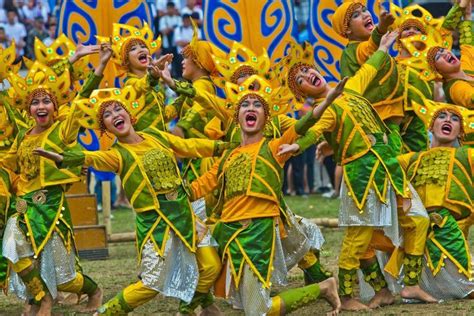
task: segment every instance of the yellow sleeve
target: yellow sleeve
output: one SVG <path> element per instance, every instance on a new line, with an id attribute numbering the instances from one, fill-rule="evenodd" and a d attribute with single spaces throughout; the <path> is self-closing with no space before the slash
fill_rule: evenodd
<path id="1" fill-rule="evenodd" d="M 449 93 L 453 101 L 457 105 L 459 105 L 470 109 L 474 108 L 474 87 L 471 83 L 461 80 L 457 80 L 450 88 Z"/>
<path id="2" fill-rule="evenodd" d="M 215 93 L 199 89 L 196 89 L 196 95 L 193 99 L 196 101 L 206 109 L 215 112 L 216 116 L 223 122 L 228 122 L 233 119 L 232 111 L 227 108 L 227 101 L 215 95 Z"/>
<path id="3" fill-rule="evenodd" d="M 279 156 L 277 154 L 279 150 L 279 147 L 284 144 L 291 144 L 295 142 L 299 135 L 297 134 L 294 126 L 292 126 L 284 132 L 282 136 L 280 138 L 274 139 L 269 142 L 269 147 L 272 154 L 281 166 L 283 166 L 287 160 L 291 157 L 291 154 L 287 154 Z"/>
<path id="4" fill-rule="evenodd" d="M 294 126 L 297 120 L 284 114 L 278 116 L 279 121 L 280 125 L 281 132 L 283 132 L 283 133 L 291 127 Z"/>
<path id="5" fill-rule="evenodd" d="M 9 150 L 3 155 L 2 156 L 0 160 L 0 166 L 2 166 L 7 169 L 8 169 L 13 172 L 17 172 L 17 156 L 18 142 L 18 138 L 16 138 Z"/>
<path id="6" fill-rule="evenodd" d="M 197 94 L 202 93 L 215 93 L 214 87 L 211 81 L 202 79 L 199 79 L 194 82 L 193 83 L 193 87 L 197 90 Z M 200 103 L 201 102 L 195 102 L 197 101 L 196 99 L 194 103 L 193 101 L 192 109 L 196 112 L 198 113 L 201 118 L 205 118 L 207 113 L 207 109 L 203 107 Z"/>
<path id="7" fill-rule="evenodd" d="M 105 151 L 83 151 L 85 157 L 84 161 L 84 165 L 91 166 L 95 169 L 100 171 L 119 172 L 121 163 L 121 159 L 119 154 L 113 149 Z"/>
<path id="8" fill-rule="evenodd" d="M 195 200 L 205 196 L 216 188 L 218 184 L 218 170 L 221 159 L 220 159 L 214 163 L 212 167 L 208 171 L 191 183 L 190 187 L 192 194 L 192 199 Z"/>
<path id="9" fill-rule="evenodd" d="M 346 84 L 345 89 L 356 93 L 360 95 L 363 95 L 368 86 L 376 75 L 378 71 L 382 66 L 384 62 L 394 62 L 388 59 L 391 58 L 385 53 L 381 51 L 377 51 L 358 69 L 354 76 L 350 77 Z"/>
<path id="10" fill-rule="evenodd" d="M 141 93 L 145 93 L 150 89 L 149 78 L 149 74 L 147 74 L 141 78 L 139 78 L 134 76 L 132 77 L 128 77 L 124 85 L 127 86 L 132 86 L 136 92 Z"/>
<path id="11" fill-rule="evenodd" d="M 472 76 L 474 73 L 474 46 L 465 44 L 460 46 L 461 52 L 461 66 L 462 70 L 466 72 Z"/>
<path id="12" fill-rule="evenodd" d="M 408 169 L 410 160 L 415 153 L 411 152 L 412 153 L 409 153 L 397 156 L 397 159 L 401 166 L 405 171 Z"/>
<path id="13" fill-rule="evenodd" d="M 374 52 L 378 49 L 378 45 L 376 44 L 371 36 L 367 41 L 362 42 L 357 46 L 356 53 L 356 57 L 359 64 L 360 65 L 364 64 Z M 376 33 L 376 30 L 372 31 Z"/>
<path id="14" fill-rule="evenodd" d="M 329 106 L 324 112 L 318 122 L 314 125 L 307 131 L 305 135 L 298 139 L 296 142 L 300 147 L 300 152 L 304 151 L 311 146 L 317 143 L 321 135 L 325 132 L 333 132 L 335 128 L 336 124 L 336 115 L 333 109 Z"/>
<path id="15" fill-rule="evenodd" d="M 167 139 L 173 151 L 175 152 L 177 156 L 184 158 L 197 158 L 210 157 L 214 156 L 214 152 L 217 145 L 217 142 L 213 140 L 193 138 L 185 139 L 166 132 L 161 132 L 160 130 L 161 135 Z"/>

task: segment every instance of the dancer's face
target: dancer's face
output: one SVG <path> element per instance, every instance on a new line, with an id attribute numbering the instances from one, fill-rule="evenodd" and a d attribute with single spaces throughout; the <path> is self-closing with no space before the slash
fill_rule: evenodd
<path id="1" fill-rule="evenodd" d="M 130 50 L 128 53 L 128 65 L 129 69 L 142 70 L 146 70 L 149 63 L 149 58 L 150 54 L 148 49 L 146 45 L 143 43 L 135 43 L 137 44 L 133 44 L 130 48 Z"/>
<path id="2" fill-rule="evenodd" d="M 442 75 L 453 73 L 460 71 L 461 67 L 461 65 L 460 61 L 451 51 L 444 49 L 440 49 L 437 53 L 435 57 L 435 66 L 437 71 Z"/>
<path id="3" fill-rule="evenodd" d="M 420 29 L 419 29 L 415 26 L 410 26 L 410 27 L 403 30 L 400 34 L 400 38 L 406 38 L 412 36 L 423 34 Z M 414 41 L 413 44 L 414 45 L 416 49 L 420 50 L 423 49 L 424 45 L 423 42 L 418 41 Z"/>
<path id="4" fill-rule="evenodd" d="M 320 96 L 325 92 L 327 83 L 324 78 L 316 69 L 306 66 L 302 66 L 298 71 L 295 78 L 297 86 L 300 91 L 304 96 L 316 98 Z"/>
<path id="5" fill-rule="evenodd" d="M 35 121 L 37 126 L 46 129 L 50 127 L 54 123 L 55 117 L 54 119 L 55 113 L 55 106 L 51 97 L 51 96 L 45 93 L 41 93 L 34 97 L 31 101 L 29 111 L 30 109 L 30 114 Z"/>
<path id="6" fill-rule="evenodd" d="M 194 76 L 200 69 L 198 65 L 190 58 L 185 57 L 182 62 L 182 74 L 184 79 L 188 80 L 192 80 Z"/>
<path id="7" fill-rule="evenodd" d="M 247 134 L 252 135 L 256 134 L 263 131 L 266 121 L 266 117 L 265 106 L 259 99 L 254 96 L 249 95 L 241 103 L 239 110 L 238 117 L 238 121 L 242 131 Z"/>
<path id="8" fill-rule="evenodd" d="M 446 110 L 439 113 L 435 119 L 431 130 L 435 139 L 442 144 L 448 144 L 452 143 L 459 137 L 461 130 L 461 119 L 458 114 L 450 112 Z"/>
<path id="9" fill-rule="evenodd" d="M 132 125 L 130 116 L 120 103 L 115 102 L 106 106 L 103 112 L 102 117 L 104 125 L 107 131 L 113 134 L 118 138 L 128 136 L 132 129 Z"/>
<path id="10" fill-rule="evenodd" d="M 369 39 L 371 34 L 375 27 L 371 14 L 365 6 L 359 5 L 352 14 L 350 18 L 349 27 L 346 33 L 349 39 L 360 40 L 365 40 Z"/>

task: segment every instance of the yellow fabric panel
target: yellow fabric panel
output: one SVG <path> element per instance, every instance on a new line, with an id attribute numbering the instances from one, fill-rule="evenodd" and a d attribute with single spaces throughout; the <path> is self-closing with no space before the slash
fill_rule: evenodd
<path id="1" fill-rule="evenodd" d="M 196 84 L 192 84 L 196 89 L 196 95 L 194 98 L 195 101 L 205 108 L 211 111 L 215 112 L 217 118 L 224 122 L 228 124 L 233 120 L 233 111 L 226 108 L 227 100 L 221 98 L 215 95 L 214 91 L 209 91 L 202 89 L 197 89 Z"/>
<path id="2" fill-rule="evenodd" d="M 298 263 L 298 267 L 302 269 L 306 269 L 311 267 L 312 266 L 317 263 L 318 259 L 314 253 L 310 251 L 308 251 Z"/>
<path id="3" fill-rule="evenodd" d="M 446 189 L 445 185 L 441 185 L 437 184 L 428 183 L 424 185 L 417 187 L 416 190 L 418 194 L 426 209 L 444 207 L 459 214 L 461 213 L 460 207 L 458 205 L 452 204 L 446 201 Z"/>
<path id="4" fill-rule="evenodd" d="M 58 289 L 59 291 L 72 293 L 81 294 L 81 291 L 84 283 L 84 279 L 82 274 L 78 272 L 76 272 L 76 278 L 64 284 L 58 285 Z"/>
<path id="5" fill-rule="evenodd" d="M 370 37 L 369 40 L 361 42 L 360 43 L 357 47 L 356 52 L 356 57 L 359 64 L 359 65 L 363 65 L 374 52 L 378 49 L 378 45 L 372 40 L 372 37 Z M 377 32 L 376 28 L 373 32 Z"/>
<path id="6" fill-rule="evenodd" d="M 336 126 L 336 115 L 333 109 L 327 108 L 323 113 L 321 117 L 316 124 L 309 129 L 305 135 L 305 138 L 310 137 L 312 144 L 316 144 L 320 136 L 325 132 L 333 132 Z"/>
<path id="7" fill-rule="evenodd" d="M 163 132 L 159 133 L 168 140 L 170 146 L 177 156 L 182 157 L 190 158 L 195 157 L 212 157 L 214 152 L 215 141 L 206 139 L 198 139 L 194 138 L 188 139 L 184 139 L 169 133 Z"/>
<path id="8" fill-rule="evenodd" d="M 363 257 L 369 247 L 372 237 L 374 231 L 374 227 L 360 226 L 352 226 L 346 228 L 346 230 L 341 249 L 339 259 L 339 268 L 348 270 L 357 269 L 360 267 L 360 261 Z"/>
<path id="9" fill-rule="evenodd" d="M 474 101 L 474 77 L 471 83 L 461 80 L 457 80 L 451 87 L 449 93 L 452 99 L 455 104 L 469 108 L 474 108 L 473 99 Z"/>
<path id="10" fill-rule="evenodd" d="M 211 81 L 206 79 L 208 77 L 202 77 L 193 82 L 193 87 L 198 91 L 204 91 L 210 93 L 215 93 L 214 87 Z M 199 114 L 200 117 L 207 121 L 206 117 L 207 117 L 208 110 L 201 105 L 200 103 L 195 100 L 193 102 L 192 109 Z"/>
<path id="11" fill-rule="evenodd" d="M 397 159 L 401 166 L 406 172 L 409 166 L 409 163 L 411 158 L 415 153 L 409 153 L 405 154 L 397 156 Z"/>
<path id="12" fill-rule="evenodd" d="M 85 160 L 84 165 L 91 166 L 95 169 L 102 171 L 118 172 L 120 165 L 120 158 L 118 153 L 115 149 L 111 149 L 106 151 L 84 151 L 85 156 Z"/>
<path id="13" fill-rule="evenodd" d="M 195 253 L 199 271 L 199 277 L 197 286 L 196 291 L 200 293 L 208 293 L 213 286 L 215 282 L 219 276 L 221 271 L 222 265 L 220 258 L 215 247 L 208 246 L 206 247 L 198 247 Z"/>
<path id="14" fill-rule="evenodd" d="M 354 92 L 360 95 L 363 95 L 366 89 L 371 82 L 373 78 L 377 75 L 378 70 L 372 65 L 365 63 L 357 71 L 354 76 L 350 77 L 345 86 L 345 88 Z"/>
<path id="15" fill-rule="evenodd" d="M 463 71 L 467 71 L 473 73 L 474 71 L 474 46 L 470 45 L 462 45 L 460 46 L 461 52 L 461 66 Z"/>
<path id="16" fill-rule="evenodd" d="M 217 176 L 220 160 L 216 161 L 209 171 L 208 171 L 191 183 L 190 187 L 192 192 L 193 199 L 195 200 L 200 198 L 211 192 L 216 188 L 218 184 L 218 180 Z"/>
<path id="17" fill-rule="evenodd" d="M 400 207 L 398 210 L 398 218 L 400 226 L 403 230 L 404 246 L 404 253 L 417 256 L 423 255 L 430 221 L 428 217 L 416 216 L 407 216 Z"/>
<path id="18" fill-rule="evenodd" d="M 126 287 L 123 291 L 123 297 L 128 306 L 133 309 L 146 303 L 155 297 L 159 292 L 146 287 L 141 280 L 137 282 Z"/>
<path id="19" fill-rule="evenodd" d="M 291 127 L 294 126 L 297 120 L 293 118 L 282 114 L 278 116 L 278 117 L 280 125 L 280 131 L 283 133 Z"/>
<path id="20" fill-rule="evenodd" d="M 13 269 L 16 273 L 19 273 L 30 267 L 33 263 L 33 261 L 28 257 L 24 258 L 22 258 L 16 263 L 12 265 Z"/>

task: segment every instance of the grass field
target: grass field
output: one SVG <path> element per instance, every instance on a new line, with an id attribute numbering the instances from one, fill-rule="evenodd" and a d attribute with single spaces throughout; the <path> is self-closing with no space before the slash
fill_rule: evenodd
<path id="1" fill-rule="evenodd" d="M 112 297 L 125 286 L 137 280 L 136 253 L 134 243 L 111 244 L 109 248 L 110 256 L 108 260 L 98 261 L 82 261 L 84 271 L 99 283 L 104 291 L 104 299 L 106 300 Z M 404 305 L 400 303 L 367 313 L 358 313 L 358 315 L 463 315 L 474 315 L 474 301 L 465 300 L 442 303 L 438 305 Z M 293 211 L 308 218 L 321 217 L 337 217 L 338 200 L 328 200 L 311 194 L 308 198 L 294 197 L 289 197 L 287 201 Z M 338 256 L 343 233 L 342 229 L 330 229 L 322 228 L 326 241 L 324 248 L 321 254 L 321 260 L 328 270 L 336 272 Z M 154 300 L 134 311 L 134 315 L 173 315 L 177 309 L 177 301 L 173 299 L 166 299 L 158 295 Z M 113 211 L 114 217 L 112 221 L 113 233 L 133 231 L 133 213 L 129 210 L 122 209 Z M 22 303 L 12 296 L 0 295 L 0 315 L 21 315 Z M 295 312 L 291 315 L 322 315 L 329 310 L 329 305 L 323 301 L 319 301 Z M 81 315 L 77 310 L 76 306 L 57 306 L 53 309 L 54 315 Z M 295 287 L 301 285 L 303 281 L 302 273 L 297 269 L 293 269 L 289 281 L 289 287 Z M 218 300 L 218 304 L 227 316 L 242 315 L 242 313 L 232 310 L 224 300 Z M 474 250 L 474 239 L 471 233 L 470 246 Z M 352 313 L 343 313 L 349 315 Z"/>

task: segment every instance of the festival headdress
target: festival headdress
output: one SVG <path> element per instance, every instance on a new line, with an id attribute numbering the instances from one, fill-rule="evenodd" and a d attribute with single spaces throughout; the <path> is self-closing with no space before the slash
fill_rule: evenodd
<path id="1" fill-rule="evenodd" d="M 196 65 L 214 75 L 216 71 L 216 66 L 213 60 L 212 54 L 219 57 L 224 56 L 224 53 L 213 44 L 211 42 L 203 40 L 199 40 L 198 36 L 199 32 L 198 28 L 195 22 L 191 19 L 193 30 L 193 35 L 192 39 L 188 45 L 184 47 L 182 51 L 182 55 L 186 58 L 191 58 Z"/>
<path id="2" fill-rule="evenodd" d="M 213 80 L 219 87 L 224 88 L 226 82 L 236 83 L 239 78 L 244 74 L 248 75 L 252 75 L 256 74 L 270 81 L 270 68 L 271 62 L 269 57 L 265 48 L 263 48 L 263 53 L 259 56 L 249 48 L 242 44 L 234 41 L 227 56 L 219 56 L 212 54 L 212 58 L 216 68 L 220 75 L 213 77 Z"/>
<path id="3" fill-rule="evenodd" d="M 49 67 L 36 61 L 31 66 L 27 74 L 24 78 L 16 73 L 10 73 L 8 80 L 10 83 L 11 87 L 8 91 L 8 96 L 10 99 L 12 105 L 23 110 L 28 110 L 31 102 L 31 98 L 35 92 L 43 91 L 49 94 L 55 103 L 56 109 L 60 106 L 72 100 L 75 96 L 75 94 L 70 92 L 71 82 L 68 68 L 59 76 Z"/>
<path id="4" fill-rule="evenodd" d="M 413 107 L 416 114 L 424 123 L 427 128 L 430 129 L 434 123 L 434 119 L 438 116 L 440 112 L 446 110 L 450 112 L 456 113 L 461 119 L 461 138 L 462 138 L 469 134 L 472 135 L 474 132 L 474 111 L 468 109 L 464 107 L 446 103 L 438 102 L 433 101 L 425 98 L 423 104 L 419 104 L 413 100 Z"/>
<path id="5" fill-rule="evenodd" d="M 226 84 L 226 95 L 236 111 L 245 97 L 252 95 L 256 96 L 264 102 L 268 109 L 270 116 L 275 116 L 287 113 L 290 109 L 288 93 L 284 93 L 284 89 L 280 88 L 273 88 L 270 82 L 257 75 L 252 75 L 239 85 L 228 82 Z"/>
<path id="6" fill-rule="evenodd" d="M 75 54 L 76 46 L 74 42 L 68 38 L 65 34 L 61 34 L 50 46 L 46 46 L 39 38 L 35 38 L 34 46 L 35 60 L 45 65 L 50 66 L 62 60 L 67 59 Z M 85 56 L 73 64 L 74 74 L 74 80 L 80 80 L 85 79 L 88 73 L 90 60 L 89 56 Z M 29 69 L 33 65 L 34 61 L 24 57 L 22 58 Z"/>
<path id="7" fill-rule="evenodd" d="M 143 23 L 143 27 L 140 29 L 130 25 L 115 23 L 113 25 L 113 30 L 111 39 L 112 43 L 111 47 L 113 52 L 112 58 L 111 59 L 119 75 L 124 74 L 127 70 L 125 63 L 127 60 L 130 47 L 129 43 L 136 41 L 144 43 L 147 47 L 151 55 L 161 47 L 161 37 L 158 37 L 155 41 L 153 32 L 145 21 Z M 95 36 L 99 42 L 109 42 L 109 37 L 99 36 Z"/>
<path id="8" fill-rule="evenodd" d="M 347 38 L 346 32 L 348 30 L 351 17 L 354 12 L 359 6 L 363 6 L 365 4 L 359 0 L 350 0 L 346 1 L 339 6 L 338 6 L 333 15 L 331 21 L 333 29 L 340 35 L 345 38 Z"/>
<path id="9" fill-rule="evenodd" d="M 88 99 L 83 99 L 75 101 L 77 106 L 86 114 L 85 117 L 80 120 L 82 126 L 89 129 L 103 129 L 103 124 L 102 117 L 104 105 L 113 102 L 117 102 L 121 104 L 126 111 L 130 114 L 131 118 L 136 118 L 137 113 L 144 107 L 144 94 L 138 94 L 132 86 L 127 86 L 121 89 L 117 88 L 98 89 L 93 91 L 91 95 Z"/>
<path id="10" fill-rule="evenodd" d="M 273 75 L 277 78 L 280 85 L 286 88 L 285 90 L 292 94 L 294 97 L 294 101 L 295 111 L 302 107 L 305 101 L 305 97 L 299 91 L 296 79 L 296 75 L 299 69 L 304 66 L 317 69 L 314 63 L 313 50 L 312 46 L 307 42 L 302 46 L 295 42 L 289 42 L 289 48 L 286 55 L 276 64 L 272 68 Z"/>
<path id="11" fill-rule="evenodd" d="M 15 43 L 13 40 L 11 44 L 9 47 L 5 48 L 0 47 L 0 81 L 2 81 L 7 77 L 10 72 L 17 73 L 21 65 L 21 63 L 17 63 L 16 65 L 13 65 L 14 62 L 16 57 L 16 50 Z"/>

